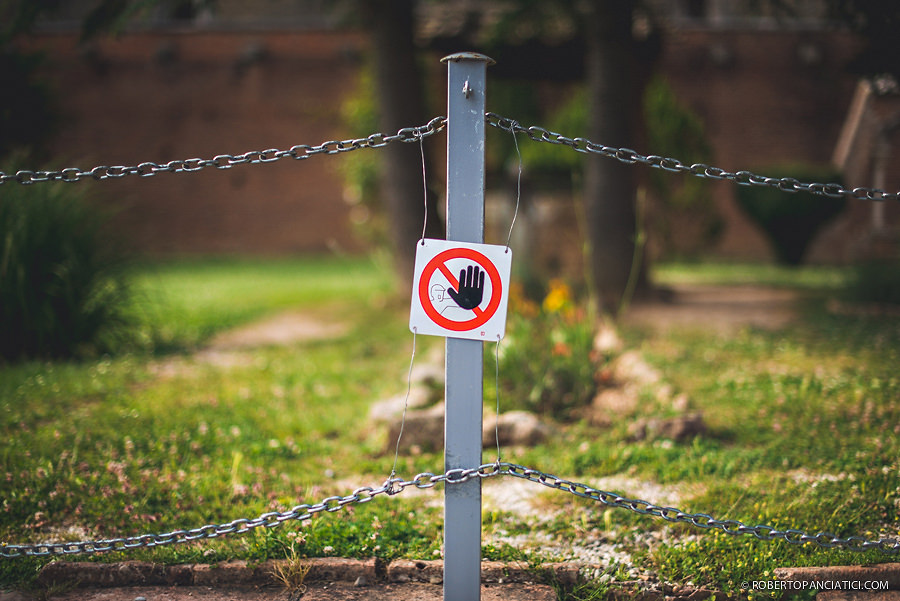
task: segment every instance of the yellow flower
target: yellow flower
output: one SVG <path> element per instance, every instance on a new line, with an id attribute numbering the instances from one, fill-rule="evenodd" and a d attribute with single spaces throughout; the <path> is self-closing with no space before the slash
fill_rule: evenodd
<path id="1" fill-rule="evenodd" d="M 568 285 L 561 280 L 557 279 L 552 279 L 549 284 L 549 290 L 543 302 L 543 309 L 549 313 L 558 313 L 569 306 L 571 299 L 571 291 Z"/>

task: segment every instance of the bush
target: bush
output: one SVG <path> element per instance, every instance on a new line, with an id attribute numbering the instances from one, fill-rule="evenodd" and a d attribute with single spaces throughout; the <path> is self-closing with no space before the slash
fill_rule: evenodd
<path id="1" fill-rule="evenodd" d="M 900 304 L 900 262 L 884 259 L 886 260 L 870 261 L 854 266 L 847 284 L 845 295 L 848 300 L 859 302 L 885 304 Z"/>
<path id="2" fill-rule="evenodd" d="M 110 241 L 107 231 L 103 229 L 104 215 L 88 204 L 73 184 L 37 184 L 26 186 L 9 183 L 0 188 L 0 337 L 0 358 L 8 360 L 31 358 L 66 357 L 110 351 L 121 338 L 126 321 L 125 316 L 129 294 L 122 255 Z"/>
<path id="3" fill-rule="evenodd" d="M 711 248 L 723 231 L 723 221 L 716 208 L 710 181 L 695 177 L 677 177 L 661 169 L 651 169 L 646 176 L 654 203 L 648 214 L 647 226 L 661 256 L 697 256 Z M 687 164 L 711 162 L 713 155 L 702 119 L 679 99 L 664 77 L 657 75 L 652 78 L 646 87 L 643 98 L 643 111 L 648 147 L 653 154 L 678 158 Z"/>
<path id="4" fill-rule="evenodd" d="M 835 217 L 844 209 L 846 202 L 844 198 L 831 198 L 804 192 L 789 193 L 767 186 L 737 186 L 737 199 L 741 208 L 762 230 L 770 242 L 778 262 L 787 265 L 800 265 L 808 247 L 821 228 Z M 840 175 L 832 169 L 807 165 L 788 168 L 773 168 L 762 171 L 765 175 L 778 178 L 791 177 L 803 182 L 840 183 Z"/>

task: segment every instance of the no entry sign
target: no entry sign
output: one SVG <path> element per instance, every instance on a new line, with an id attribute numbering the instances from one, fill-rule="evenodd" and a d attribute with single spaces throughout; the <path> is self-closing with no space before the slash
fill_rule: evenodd
<path id="1" fill-rule="evenodd" d="M 416 333 L 448 337 L 495 341 L 504 338 L 512 253 L 507 246 L 465 243 L 430 239 L 425 239 L 417 243 L 417 248 L 410 317 L 410 329 Z"/>

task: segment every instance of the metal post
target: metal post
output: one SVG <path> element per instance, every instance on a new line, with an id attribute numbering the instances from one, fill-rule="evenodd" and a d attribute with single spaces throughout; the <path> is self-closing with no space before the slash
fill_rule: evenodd
<path id="1" fill-rule="evenodd" d="M 484 238 L 485 68 L 494 61 L 482 54 L 460 53 L 445 57 L 442 62 L 448 65 L 447 204 L 447 240 L 482 243 Z M 445 424 L 445 470 L 474 468 L 481 465 L 482 442 L 483 354 L 481 341 L 446 338 Z M 446 485 L 444 519 L 444 572 L 443 589 L 445 601 L 471 601 L 480 599 L 481 529 L 481 481 L 477 478 L 463 483 Z"/>

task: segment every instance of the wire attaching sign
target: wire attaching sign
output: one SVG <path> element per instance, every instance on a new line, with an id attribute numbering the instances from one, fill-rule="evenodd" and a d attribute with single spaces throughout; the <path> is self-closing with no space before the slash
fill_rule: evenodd
<path id="1" fill-rule="evenodd" d="M 417 247 L 410 316 L 410 329 L 416 333 L 446 337 L 495 341 L 503 338 L 505 332 L 512 254 L 508 246 L 467 243 L 430 239 L 424 239 L 417 243 Z"/>

